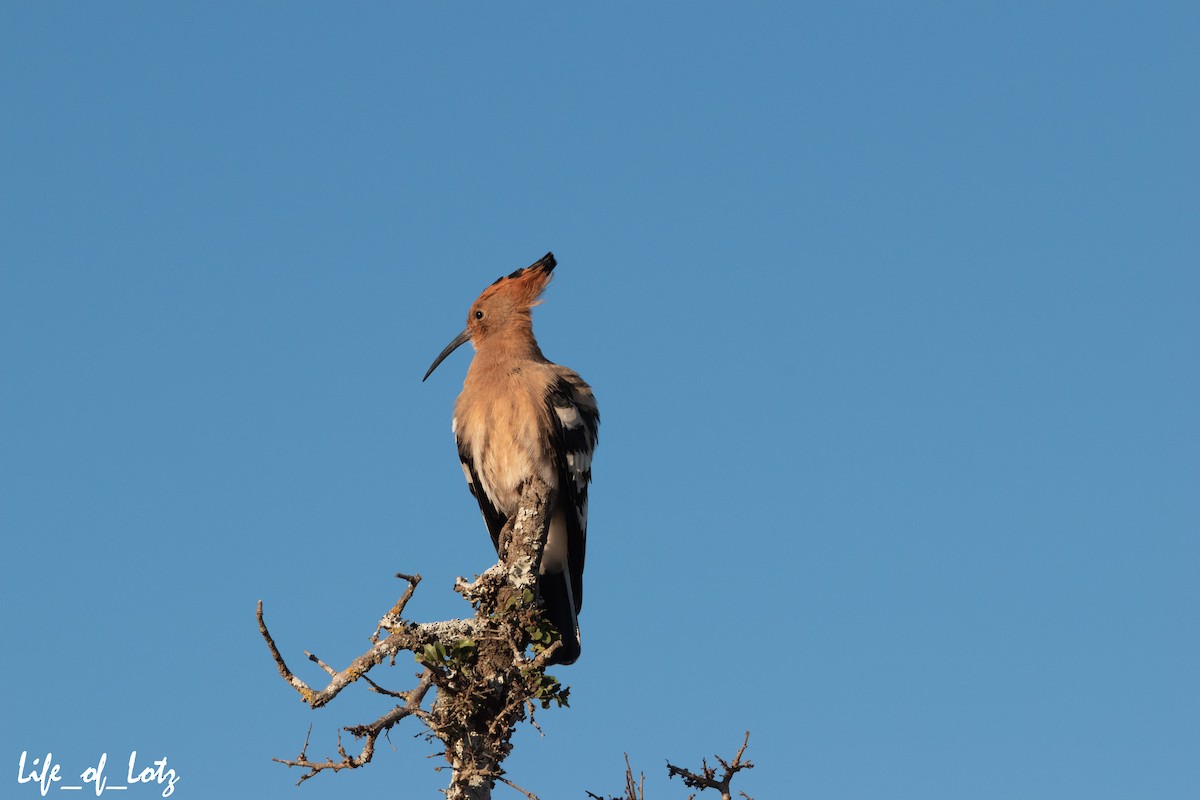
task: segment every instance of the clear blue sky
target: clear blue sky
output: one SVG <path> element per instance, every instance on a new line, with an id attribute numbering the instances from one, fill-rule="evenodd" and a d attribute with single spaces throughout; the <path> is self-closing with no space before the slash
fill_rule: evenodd
<path id="1" fill-rule="evenodd" d="M 419 379 L 484 285 L 553 249 L 561 266 L 534 324 L 544 351 L 594 384 L 603 418 L 592 496 L 582 661 L 558 673 L 572 688 L 572 709 L 539 715 L 546 737 L 522 729 L 509 775 L 547 800 L 618 791 L 627 751 L 654 800 L 687 796 L 662 765 L 733 751 L 748 728 L 755 769 L 736 787 L 765 798 L 1195 798 L 1200 790 L 1200 11 L 1194 3 L 792 4 L 461 5 L 6 2 L 0 12 L 0 517 L 3 534 L 0 795 L 38 797 L 15 779 L 19 754 L 52 751 L 70 775 L 107 752 L 119 779 L 130 749 L 180 770 L 175 798 L 433 797 L 445 781 L 412 723 L 399 728 L 368 769 L 308 781 L 269 760 L 295 756 L 313 722 L 311 756 L 333 754 L 338 726 L 374 719 L 385 701 L 362 691 L 312 713 L 279 678 L 253 623 L 260 597 L 281 648 L 306 678 L 320 682 L 303 649 L 344 666 L 401 590 L 394 571 L 424 574 L 411 616 L 429 621 L 466 613 L 452 579 L 486 569 L 495 554 L 458 466 L 448 423 L 470 352 L 456 352 L 425 385 Z M 383 684 L 404 689 L 416 665 L 381 671 Z M 122 800 L 159 796 L 137 785 Z"/>

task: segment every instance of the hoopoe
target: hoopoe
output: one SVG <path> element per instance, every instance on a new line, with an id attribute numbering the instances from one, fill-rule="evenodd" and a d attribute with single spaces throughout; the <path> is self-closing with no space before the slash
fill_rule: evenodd
<path id="1" fill-rule="evenodd" d="M 536 474 L 556 491 L 541 568 L 539 590 L 548 620 L 558 629 L 563 642 L 549 663 L 572 664 L 580 654 L 578 615 L 582 605 L 588 500 L 592 455 L 597 442 L 599 414 L 591 388 L 574 371 L 549 361 L 542 353 L 532 333 L 531 308 L 537 305 L 556 265 L 552 252 L 535 263 L 494 281 L 470 307 L 466 327 L 436 358 L 423 378 L 423 382 L 450 353 L 469 340 L 476 350 L 454 409 L 452 427 L 467 485 L 477 500 L 495 547 L 505 522 L 518 509 L 520 485 Z"/>

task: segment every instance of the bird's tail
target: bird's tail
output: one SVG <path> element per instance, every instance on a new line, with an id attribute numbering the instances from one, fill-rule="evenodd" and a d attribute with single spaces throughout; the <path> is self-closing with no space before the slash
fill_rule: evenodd
<path id="1" fill-rule="evenodd" d="M 576 609 L 571 593 L 568 573 L 564 572 L 544 573 L 539 580 L 539 592 L 543 601 L 545 617 L 558 631 L 562 640 L 561 647 L 547 660 L 549 665 L 560 664 L 565 665 L 573 663 L 577 660 L 581 652 Z"/>

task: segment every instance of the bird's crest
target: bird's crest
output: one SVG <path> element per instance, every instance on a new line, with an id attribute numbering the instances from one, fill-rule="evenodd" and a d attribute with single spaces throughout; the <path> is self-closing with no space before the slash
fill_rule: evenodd
<path id="1" fill-rule="evenodd" d="M 498 278 L 478 298 L 476 305 L 502 299 L 507 301 L 517 308 L 531 308 L 541 302 L 540 297 L 543 291 L 550 281 L 556 262 L 552 252 L 547 254 L 530 266 L 516 270 L 508 275 Z"/>

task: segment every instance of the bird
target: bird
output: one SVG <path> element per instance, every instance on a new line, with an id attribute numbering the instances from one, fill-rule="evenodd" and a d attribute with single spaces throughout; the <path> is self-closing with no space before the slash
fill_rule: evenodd
<path id="1" fill-rule="evenodd" d="M 558 630 L 562 644 L 547 660 L 547 664 L 572 664 L 581 654 L 578 619 L 582 606 L 588 508 L 588 488 L 591 478 L 592 457 L 597 444 L 599 413 L 592 389 L 575 371 L 549 361 L 543 354 L 533 334 L 531 309 L 538 304 L 557 264 L 552 252 L 534 263 L 495 280 L 469 307 L 466 328 L 443 349 L 424 375 L 423 383 L 452 351 L 469 341 L 476 349 L 453 411 L 452 429 L 466 482 L 478 505 L 498 553 L 503 525 L 518 509 L 521 486 L 532 477 L 539 477 L 555 492 L 538 584 L 546 619 Z"/>

